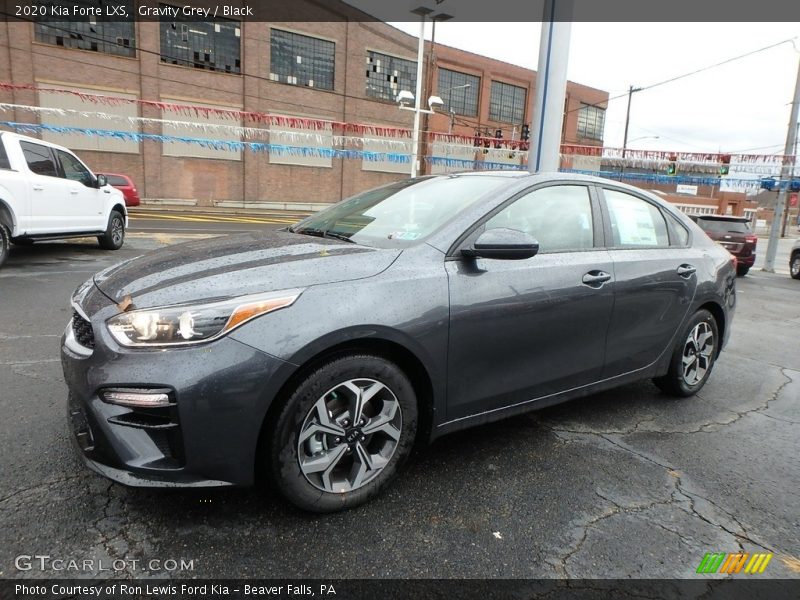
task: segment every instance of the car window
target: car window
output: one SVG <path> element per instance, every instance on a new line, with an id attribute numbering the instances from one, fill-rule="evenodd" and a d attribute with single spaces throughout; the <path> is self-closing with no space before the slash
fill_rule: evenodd
<path id="1" fill-rule="evenodd" d="M 752 231 L 749 222 L 731 219 L 698 218 L 696 222 L 699 224 L 702 229 L 716 233 L 735 233 L 750 234 Z"/>
<path id="2" fill-rule="evenodd" d="M 94 178 L 90 172 L 83 165 L 78 159 L 71 154 L 57 149 L 58 158 L 61 164 L 65 178 L 82 183 L 88 187 L 94 186 Z"/>
<path id="3" fill-rule="evenodd" d="M 689 241 L 689 233 L 687 229 L 677 218 L 665 211 L 664 212 L 670 224 L 674 239 L 671 240 L 672 245 L 675 246 L 684 247 L 688 245 Z"/>
<path id="4" fill-rule="evenodd" d="M 116 186 L 127 186 L 129 185 L 128 181 L 124 178 L 120 176 L 112 175 L 106 175 L 107 181 L 109 185 Z"/>
<path id="5" fill-rule="evenodd" d="M 594 242 L 591 203 L 588 187 L 581 185 L 559 185 L 538 189 L 522 196 L 486 222 L 486 229 L 505 228 L 519 230 L 529 234 L 539 243 L 541 253 L 593 248 Z"/>
<path id="6" fill-rule="evenodd" d="M 666 222 L 660 210 L 655 206 L 640 198 L 624 192 L 604 188 L 603 192 L 608 210 L 612 233 L 612 243 L 613 247 L 628 248 L 657 247 L 669 245 L 669 240 Z"/>
<path id="7" fill-rule="evenodd" d="M 29 142 L 22 141 L 20 144 L 24 156 L 29 169 L 36 174 L 54 177 L 58 177 L 58 171 L 49 147 Z"/>
<path id="8" fill-rule="evenodd" d="M 0 169 L 10 169 L 10 162 L 8 158 L 6 150 L 2 140 L 0 140 Z"/>

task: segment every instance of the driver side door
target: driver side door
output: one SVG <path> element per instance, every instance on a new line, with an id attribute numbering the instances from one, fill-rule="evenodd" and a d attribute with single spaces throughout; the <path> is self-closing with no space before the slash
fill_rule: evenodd
<path id="1" fill-rule="evenodd" d="M 458 253 L 445 263 L 449 284 L 451 309 L 448 360 L 448 393 L 447 420 L 453 420 L 543 398 L 598 381 L 603 370 L 608 323 L 613 307 L 613 264 L 605 245 L 598 200 L 594 186 L 570 183 L 546 186 L 523 192 L 486 217 L 466 239 L 462 247 L 471 244 L 485 229 L 501 227 L 524 231 L 540 243 L 540 252 L 531 258 L 520 260 L 465 258 Z"/>
<path id="2" fill-rule="evenodd" d="M 71 229 L 81 231 L 100 231 L 106 228 L 104 213 L 104 204 L 107 191 L 97 189 L 95 176 L 71 153 L 56 149 L 55 153 L 61 168 L 61 174 L 67 181 L 65 210 L 72 225 Z"/>

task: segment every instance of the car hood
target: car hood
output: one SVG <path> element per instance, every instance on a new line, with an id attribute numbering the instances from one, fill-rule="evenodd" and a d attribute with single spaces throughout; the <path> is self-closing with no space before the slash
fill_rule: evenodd
<path id="1" fill-rule="evenodd" d="M 190 242 L 156 250 L 98 273 L 93 279 L 97 287 L 114 302 L 121 303 L 128 297 L 137 309 L 222 298 L 366 278 L 384 271 L 398 256 L 402 250 L 373 248 L 331 239 L 313 237 L 285 232 L 255 232 Z"/>

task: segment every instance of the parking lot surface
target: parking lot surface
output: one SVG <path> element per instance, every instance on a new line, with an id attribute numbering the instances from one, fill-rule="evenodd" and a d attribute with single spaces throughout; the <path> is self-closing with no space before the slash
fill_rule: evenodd
<path id="1" fill-rule="evenodd" d="M 14 249 L 0 276 L 0 453 L 0 577 L 60 577 L 66 574 L 53 568 L 17 570 L 15 556 L 41 554 L 68 560 L 94 560 L 95 567 L 68 576 L 275 577 L 672 578 L 693 576 L 705 552 L 774 552 L 764 577 L 800 577 L 800 495 L 800 351 L 800 281 L 755 270 L 738 281 L 738 305 L 730 342 L 707 385 L 696 398 L 671 399 L 644 382 L 446 437 L 417 452 L 395 484 L 369 505 L 341 514 L 314 517 L 293 509 L 269 489 L 168 491 L 124 488 L 86 470 L 75 455 L 69 439 L 58 341 L 71 314 L 67 303 L 72 290 L 99 269 L 152 248 L 227 231 L 279 227 L 282 223 L 229 221 L 219 226 L 212 221 L 177 224 L 135 221 L 125 247 L 117 252 L 101 251 L 92 243 L 59 242 Z M 154 566 L 153 560 L 191 561 L 191 568 L 168 570 Z M 126 559 L 124 569 L 100 571 L 96 565 Z"/>

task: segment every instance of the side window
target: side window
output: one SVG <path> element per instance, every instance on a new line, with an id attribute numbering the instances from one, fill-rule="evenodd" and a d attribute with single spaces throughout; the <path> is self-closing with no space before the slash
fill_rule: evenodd
<path id="1" fill-rule="evenodd" d="M 57 149 L 58 158 L 63 170 L 65 177 L 70 180 L 77 181 L 88 187 L 92 187 L 94 183 L 94 179 L 91 173 L 83 165 L 78 159 L 71 154 Z"/>
<path id="2" fill-rule="evenodd" d="M 677 218 L 665 211 L 664 212 L 670 225 L 671 235 L 672 246 L 685 247 L 689 244 L 689 233 L 687 229 Z"/>
<path id="3" fill-rule="evenodd" d="M 10 169 L 10 162 L 8 158 L 6 150 L 2 139 L 0 139 L 0 169 Z"/>
<path id="4" fill-rule="evenodd" d="M 49 147 L 29 142 L 21 141 L 20 145 L 29 169 L 36 174 L 54 177 L 58 177 L 58 171 L 56 165 Z"/>
<path id="5" fill-rule="evenodd" d="M 486 222 L 486 229 L 499 228 L 509 228 L 526 232 L 539 242 L 541 253 L 593 248 L 594 242 L 591 203 L 588 187 L 580 185 L 557 185 L 536 190 L 521 197 Z"/>
<path id="6" fill-rule="evenodd" d="M 639 248 L 669 246 L 669 241 L 666 222 L 661 212 L 657 207 L 642 199 L 624 192 L 607 189 L 603 189 L 612 229 L 612 245 L 616 247 Z"/>

